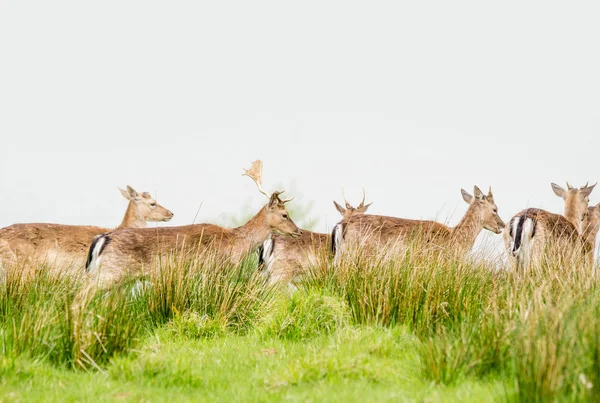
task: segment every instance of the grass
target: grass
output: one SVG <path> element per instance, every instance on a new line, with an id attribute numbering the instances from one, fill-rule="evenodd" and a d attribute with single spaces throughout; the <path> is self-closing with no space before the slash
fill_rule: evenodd
<path id="1" fill-rule="evenodd" d="M 134 280 L 117 289 L 97 295 L 76 312 L 71 307 L 82 280 L 49 275 L 44 266 L 35 266 L 33 275 L 23 275 L 23 266 L 9 271 L 0 293 L 0 396 L 7 401 L 41 400 L 216 401 L 518 401 L 598 401 L 600 397 L 600 308 L 597 269 L 550 259 L 526 273 L 499 269 L 487 259 L 450 256 L 432 252 L 412 253 L 385 261 L 372 261 L 359 254 L 347 256 L 338 267 L 320 266 L 291 294 L 267 287 L 252 258 L 237 267 L 193 259 L 179 260 L 174 257 L 161 260 L 142 285 Z"/>

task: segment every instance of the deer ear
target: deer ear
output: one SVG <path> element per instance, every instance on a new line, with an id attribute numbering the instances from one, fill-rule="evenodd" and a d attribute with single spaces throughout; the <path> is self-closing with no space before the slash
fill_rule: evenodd
<path id="1" fill-rule="evenodd" d="M 282 192 L 273 192 L 271 196 L 270 197 L 269 204 L 268 202 L 269 207 L 274 207 L 280 204 L 279 195 Z"/>
<path id="2" fill-rule="evenodd" d="M 483 200 L 483 199 L 485 196 L 483 192 L 477 187 L 479 186 L 474 186 L 474 195 L 477 200 Z"/>
<path id="3" fill-rule="evenodd" d="M 565 189 L 558 185 L 554 183 L 551 183 L 552 188 L 555 194 L 559 197 L 566 199 L 567 195 L 568 192 Z"/>
<path id="4" fill-rule="evenodd" d="M 589 186 L 581 190 L 581 192 L 584 198 L 590 197 L 589 196 L 596 185 L 597 184 L 593 184 L 595 185 Z"/>
<path id="5" fill-rule="evenodd" d="M 464 200 L 467 204 L 471 204 L 473 200 L 473 196 L 463 189 L 461 189 L 461 193 Z"/>
<path id="6" fill-rule="evenodd" d="M 358 211 L 362 213 L 365 213 L 372 204 L 374 202 L 372 202 L 368 204 L 363 206 L 364 207 L 359 208 Z"/>
<path id="7" fill-rule="evenodd" d="M 131 200 L 131 197 L 128 191 L 124 190 L 125 189 L 118 188 L 124 198 L 128 200 Z"/>
<path id="8" fill-rule="evenodd" d="M 127 190 L 131 198 L 131 200 L 140 200 L 140 199 L 142 196 L 130 186 L 128 184 L 127 189 Z"/>
<path id="9" fill-rule="evenodd" d="M 341 206 L 335 201 L 333 201 L 334 205 L 336 209 L 342 216 L 346 213 L 346 209 L 345 209 Z"/>

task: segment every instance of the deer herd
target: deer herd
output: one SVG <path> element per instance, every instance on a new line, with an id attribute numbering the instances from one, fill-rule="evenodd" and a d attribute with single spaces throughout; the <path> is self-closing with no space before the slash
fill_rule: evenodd
<path id="1" fill-rule="evenodd" d="M 138 278 L 144 275 L 154 259 L 176 253 L 191 256 L 208 251 L 223 261 L 235 265 L 252 253 L 258 252 L 260 269 L 267 277 L 269 283 L 288 284 L 302 277 L 309 268 L 332 260 L 334 268 L 351 251 L 359 251 L 360 255 L 391 258 L 408 254 L 416 239 L 420 246 L 442 253 L 465 255 L 473 246 L 477 237 L 483 229 L 503 235 L 509 263 L 517 270 L 524 271 L 548 257 L 576 259 L 583 265 L 593 265 L 596 237 L 600 224 L 600 204 L 589 207 L 589 197 L 595 185 L 578 188 L 567 185 L 567 190 L 553 183 L 552 190 L 565 201 L 563 216 L 534 208 L 525 209 L 511 218 L 506 225 L 500 217 L 491 189 L 485 194 L 475 185 L 473 195 L 461 189 L 463 199 L 469 206 L 464 216 L 454 228 L 434 221 L 415 220 L 367 214 L 370 204 L 365 204 L 365 193 L 360 204 L 355 208 L 345 200 L 345 207 L 333 202 L 341 217 L 330 235 L 299 229 L 288 214 L 285 205 L 293 199 L 281 199 L 282 192 L 266 193 L 262 185 L 262 162 L 258 159 L 243 175 L 250 177 L 268 201 L 245 225 L 234 228 L 225 228 L 211 224 L 148 228 L 147 222 L 169 221 L 174 214 L 156 202 L 149 193 L 139 193 L 129 186 L 120 192 L 129 201 L 122 223 L 116 229 L 54 224 L 17 224 L 0 229 L 0 271 L 4 280 L 8 271 L 24 267 L 17 262 L 41 263 L 50 270 L 57 270 L 68 275 L 84 275 L 87 290 L 109 289 L 129 278 Z"/>

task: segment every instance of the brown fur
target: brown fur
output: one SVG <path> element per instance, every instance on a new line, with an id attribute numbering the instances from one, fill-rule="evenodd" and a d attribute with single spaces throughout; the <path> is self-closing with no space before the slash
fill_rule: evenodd
<path id="1" fill-rule="evenodd" d="M 466 253 L 473 245 L 477 236 L 484 228 L 500 234 L 504 225 L 497 213 L 497 209 L 491 192 L 486 196 L 475 186 L 475 198 L 462 189 L 463 197 L 470 206 L 464 216 L 456 227 L 452 228 L 434 221 L 415 220 L 375 215 L 355 215 L 340 223 L 343 230 L 343 250 L 349 245 L 360 248 L 364 254 L 392 255 L 405 252 L 411 242 L 416 241 L 422 246 L 429 249 L 440 250 L 451 249 L 460 253 Z M 339 247 L 336 251 L 336 261 L 338 261 L 343 252 Z"/>
<path id="2" fill-rule="evenodd" d="M 319 233 L 303 230 L 302 236 L 296 238 L 292 238 L 288 236 L 276 235 L 272 236 L 273 248 L 272 255 L 267 259 L 267 263 L 263 269 L 268 277 L 271 284 L 278 283 L 285 284 L 297 279 L 307 271 L 311 267 L 315 267 L 328 258 L 330 253 L 331 236 L 328 234 Z"/>
<path id="3" fill-rule="evenodd" d="M 14 263 L 21 257 L 25 258 L 32 262 L 43 262 L 48 263 L 60 271 L 83 271 L 85 261 L 89 247 L 95 236 L 111 231 L 111 229 L 92 226 L 83 226 L 42 223 L 32 223 L 28 224 L 16 224 L 0 229 L 0 263 Z M 146 226 L 146 221 L 167 221 L 173 216 L 171 212 L 156 203 L 149 193 L 138 193 L 129 186 L 127 191 L 121 190 L 122 194 L 129 200 L 128 206 L 122 222 L 118 228 L 137 227 Z"/>
<path id="4" fill-rule="evenodd" d="M 284 204 L 278 197 L 279 193 L 274 193 L 269 203 L 244 225 L 236 228 L 224 228 L 210 224 L 200 224 L 176 227 L 168 227 L 149 229 L 122 229 L 106 234 L 107 243 L 97 258 L 97 267 L 93 264 L 89 266 L 91 284 L 100 288 L 108 288 L 124 279 L 143 275 L 144 266 L 148 266 L 155 257 L 175 253 L 189 255 L 201 253 L 213 253 L 218 258 L 237 265 L 249 253 L 255 251 L 261 243 L 275 231 L 299 236 L 301 232 L 289 217 Z"/>
<path id="5" fill-rule="evenodd" d="M 279 282 L 283 284 L 292 282 L 305 274 L 310 267 L 315 267 L 326 261 L 330 257 L 331 245 L 331 235 L 319 233 L 303 230 L 302 235 L 294 238 L 287 236 L 276 234 L 271 237 L 273 252 L 269 256 L 264 258 L 267 264 L 262 269 L 268 277 L 271 284 Z M 334 205 L 337 211 L 342 215 L 342 219 L 347 219 L 356 214 L 361 214 L 366 212 L 372 203 L 365 205 L 365 199 L 363 194 L 363 201 L 355 208 L 345 200 L 345 208 L 334 201 Z"/>
<path id="6" fill-rule="evenodd" d="M 595 206 L 588 208 L 588 214 L 585 218 L 582 236 L 584 240 L 592 248 L 592 254 L 596 246 L 597 238 L 598 231 L 600 230 L 600 202 Z"/>
<path id="7" fill-rule="evenodd" d="M 589 207 L 584 222 L 584 232 L 580 235 L 572 222 L 563 216 L 540 209 L 532 208 L 524 210 L 512 217 L 518 220 L 523 214 L 535 221 L 535 233 L 528 254 L 528 261 L 521 262 L 510 253 L 510 223 L 506 227 L 504 234 L 504 240 L 509 259 L 513 266 L 527 268 L 530 264 L 537 265 L 542 263 L 543 259 L 548 258 L 560 263 L 576 263 L 583 260 L 584 264 L 592 264 L 593 256 L 600 219 L 600 205 L 593 207 Z"/>
<path id="8" fill-rule="evenodd" d="M 552 183 L 551 185 L 554 193 L 565 201 L 564 213 L 564 217 L 572 223 L 579 233 L 582 233 L 583 229 L 582 225 L 584 218 L 588 211 L 589 197 L 595 185 L 590 186 L 586 185 L 579 188 L 573 188 L 567 182 L 567 190 L 556 184 Z"/>
<path id="9" fill-rule="evenodd" d="M 567 183 L 567 190 L 556 184 L 551 184 L 554 193 L 565 201 L 564 216 L 551 213 L 545 210 L 532 208 L 521 211 L 509 220 L 504 230 L 504 240 L 509 262 L 514 267 L 520 267 L 526 269 L 532 263 L 539 265 L 543 258 L 562 259 L 578 259 L 583 258 L 589 261 L 593 260 L 593 252 L 597 230 L 593 220 L 596 216 L 596 210 L 588 208 L 589 197 L 595 185 L 589 186 L 585 185 L 580 188 L 573 188 Z M 511 222 L 518 219 L 524 214 L 535 221 L 535 235 L 531 241 L 526 240 L 530 245 L 527 249 L 520 252 L 518 256 L 513 256 L 511 249 Z M 592 243 L 586 241 L 586 238 L 594 239 Z M 585 229 L 585 235 L 580 236 Z"/>

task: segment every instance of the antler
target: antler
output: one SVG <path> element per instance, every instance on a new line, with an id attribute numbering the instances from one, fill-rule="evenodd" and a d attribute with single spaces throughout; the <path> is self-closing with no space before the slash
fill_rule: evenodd
<path id="1" fill-rule="evenodd" d="M 587 188 L 589 183 L 589 182 L 590 181 L 586 182 L 586 184 L 579 189 L 583 189 L 582 190 Z"/>
<path id="2" fill-rule="evenodd" d="M 263 190 L 262 185 L 262 160 L 255 160 L 252 164 L 249 170 L 244 169 L 243 176 L 247 176 L 251 178 L 256 184 L 260 192 L 269 198 L 272 196 Z"/>
<path id="3" fill-rule="evenodd" d="M 347 200 L 344 192 L 344 190 L 342 187 L 342 192 L 345 204 L 347 209 L 351 209 L 353 208 Z"/>
<path id="4" fill-rule="evenodd" d="M 363 192 L 363 197 L 361 202 L 356 209 L 359 209 L 364 207 L 364 205 L 366 198 L 366 193 L 364 187 L 362 188 Z M 354 209 L 354 208 L 347 200 L 344 191 L 343 187 L 342 190 L 342 192 L 345 204 L 347 209 Z"/>
<path id="5" fill-rule="evenodd" d="M 363 188 L 363 197 L 361 202 L 358 207 L 359 208 L 363 208 L 364 206 L 364 205 L 366 198 L 366 193 L 364 187 Z"/>
<path id="6" fill-rule="evenodd" d="M 279 195 L 283 193 L 285 191 L 280 191 L 282 192 L 275 192 L 275 193 L 281 202 L 283 204 L 284 204 L 293 200 L 294 198 L 295 200 L 295 196 L 293 196 L 289 198 L 283 199 L 279 198 Z"/>
<path id="7" fill-rule="evenodd" d="M 567 186 L 568 190 L 570 190 L 574 188 L 567 182 L 569 181 L 566 182 Z"/>

